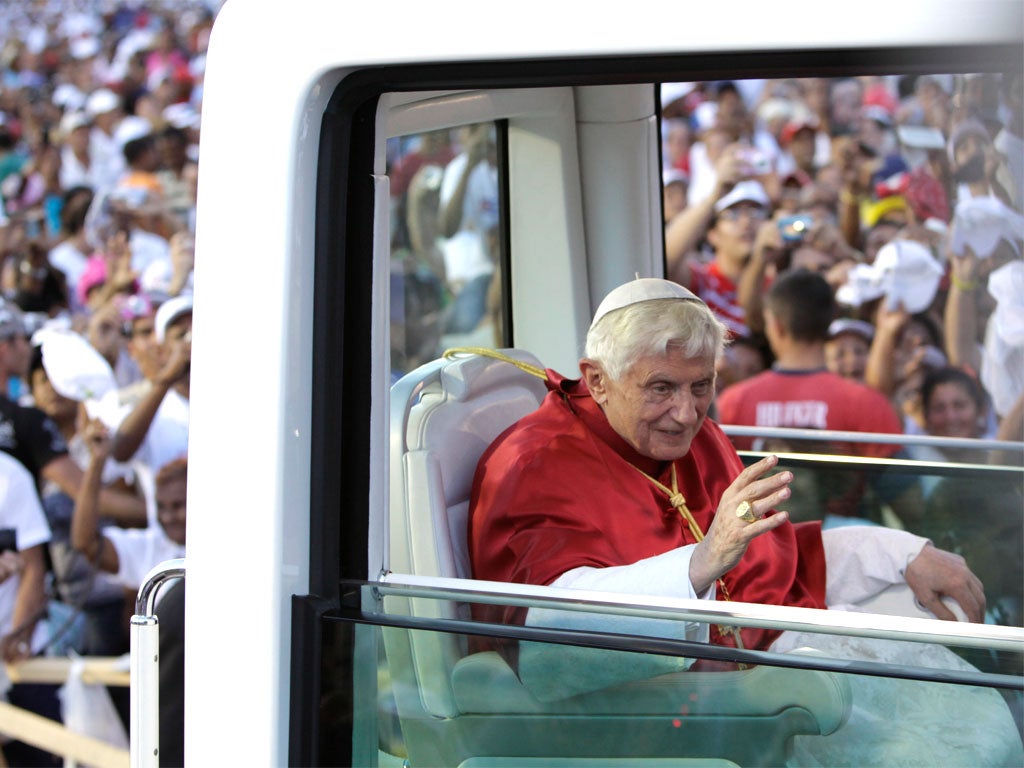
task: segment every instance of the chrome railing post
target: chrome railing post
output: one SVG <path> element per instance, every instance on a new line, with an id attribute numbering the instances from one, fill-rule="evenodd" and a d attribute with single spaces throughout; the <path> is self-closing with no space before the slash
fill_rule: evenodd
<path id="1" fill-rule="evenodd" d="M 159 625 L 155 610 L 157 593 L 164 582 L 185 576 L 185 559 L 175 559 L 163 562 L 150 571 L 139 588 L 135 610 L 130 622 L 130 765 L 134 768 L 159 768 Z"/>

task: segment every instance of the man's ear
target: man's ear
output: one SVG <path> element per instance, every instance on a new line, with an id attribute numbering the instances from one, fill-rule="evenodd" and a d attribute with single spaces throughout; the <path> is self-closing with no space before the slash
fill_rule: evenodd
<path id="1" fill-rule="evenodd" d="M 603 405 L 607 398 L 607 376 L 599 362 L 584 358 L 580 360 L 579 365 L 582 376 L 593 398 L 598 405 Z"/>
<path id="2" fill-rule="evenodd" d="M 764 327 L 765 334 L 769 339 L 778 338 L 780 334 L 785 330 L 778 318 L 766 307 L 763 309 Z"/>

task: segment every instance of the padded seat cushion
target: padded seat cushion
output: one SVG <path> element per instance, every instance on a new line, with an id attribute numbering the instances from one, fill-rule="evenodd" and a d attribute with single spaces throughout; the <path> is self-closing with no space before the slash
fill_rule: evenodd
<path id="1" fill-rule="evenodd" d="M 490 651 L 466 656 L 455 665 L 452 680 L 457 706 L 462 713 L 500 713 L 576 715 L 645 715 L 666 716 L 678 714 L 684 705 L 690 715 L 773 716 L 798 702 L 815 716 L 823 734 L 832 733 L 845 722 L 851 707 L 850 689 L 845 677 L 822 671 L 761 666 L 738 672 L 680 672 L 628 683 L 595 692 L 547 703 L 536 700 L 498 653 Z"/>

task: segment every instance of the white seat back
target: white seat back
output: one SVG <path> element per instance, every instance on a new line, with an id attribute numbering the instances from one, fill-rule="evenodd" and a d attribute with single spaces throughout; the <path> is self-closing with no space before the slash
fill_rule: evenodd
<path id="1" fill-rule="evenodd" d="M 536 409 L 547 392 L 544 381 L 504 361 L 475 355 L 431 362 L 408 374 L 393 386 L 391 394 L 391 464 L 392 468 L 389 571 L 419 575 L 470 578 L 467 532 L 468 507 L 473 478 L 480 456 L 495 438 L 518 419 Z M 457 636 L 432 632 L 413 632 L 409 634 L 409 648 L 422 707 L 430 715 L 452 716 L 458 713 L 451 687 L 451 669 L 466 652 Z M 435 600 L 410 600 L 400 607 L 417 617 L 440 619 L 467 618 L 467 607 Z M 510 357 L 540 367 L 532 355 L 516 350 L 503 350 Z"/>

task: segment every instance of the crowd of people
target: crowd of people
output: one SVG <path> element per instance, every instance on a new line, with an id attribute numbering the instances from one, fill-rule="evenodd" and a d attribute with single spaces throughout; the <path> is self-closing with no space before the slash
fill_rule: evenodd
<path id="1" fill-rule="evenodd" d="M 979 452 L 969 441 L 978 438 L 1020 441 L 1024 435 L 1024 85 L 1020 73 L 687 83 L 662 86 L 665 234 L 668 277 L 699 295 L 728 326 L 731 340 L 719 364 L 714 416 L 725 425 L 896 433 L 949 439 L 920 445 L 733 439 L 738 447 L 998 464 L 1022 462 L 1019 451 Z M 824 518 L 828 526 L 871 520 L 907 528 L 968 556 L 989 592 L 990 613 L 1011 624 L 1021 622 L 1022 545 L 1019 512 L 1024 501 L 1019 481 L 997 479 L 985 483 L 935 475 L 911 482 L 857 473 L 819 471 L 794 498 L 796 519 Z"/>
<path id="2" fill-rule="evenodd" d="M 14 0 L 0 6 L 0 373 L 0 546 L 0 655 L 5 663 L 43 654 L 119 655 L 128 652 L 128 622 L 142 578 L 156 563 L 184 555 L 195 215 L 200 120 L 206 52 L 218 0 Z M 56 686 L 20 684 L 0 693 L 13 703 L 60 720 Z M 0 751 L 11 765 L 51 765 L 58 758 L 15 741 L 0 745 Z M 127 697 L 111 689 L 125 726 Z M 175 759 L 175 739 L 167 740 L 165 758 Z"/>
<path id="3" fill-rule="evenodd" d="M 6 662 L 55 651 L 108 655 L 126 652 L 131 596 L 152 564 L 184 554 L 195 201 L 205 52 L 220 0 L 9 0 L 0 7 L 0 359 L 0 654 Z M 724 423 L 1019 440 L 1024 436 L 1024 87 L 1019 73 L 664 84 L 662 90 L 665 238 L 667 275 L 702 298 L 729 329 L 710 413 Z M 469 340 L 495 314 L 498 195 L 494 126 L 485 124 L 389 144 L 394 227 L 392 356 L 396 372 L 437 356 L 439 339 Z M 1020 593 L 1019 515 L 990 516 L 1014 530 L 997 530 L 974 518 L 969 543 L 957 538 L 952 499 L 963 509 L 977 487 L 863 482 L 815 501 L 815 509 L 836 518 L 864 518 L 866 499 L 881 499 L 908 528 L 953 546 L 987 547 L 971 561 L 1000 568 L 983 582 Z M 983 461 L 963 448 L 850 444 L 845 452 Z M 51 691 L 15 685 L 9 699 L 51 715 L 58 704 Z M 985 498 L 1020 511 L 1020 488 L 1012 485 Z M 1022 458 L 1012 453 L 993 457 L 1002 464 Z M 1022 620 L 1014 603 L 1008 621 Z M 9 760 L 19 746 L 3 745 Z"/>
<path id="4" fill-rule="evenodd" d="M 1020 75 L 990 74 L 690 83 L 663 86 L 665 236 L 668 276 L 702 296 L 729 326 L 733 342 L 720 374 L 720 388 L 772 367 L 776 357 L 766 290 L 786 270 L 804 269 L 821 274 L 830 286 L 837 306 L 835 322 L 824 330 L 825 366 L 831 373 L 865 384 L 891 400 L 906 433 L 966 437 L 994 437 L 1004 424 L 1008 435 L 1018 437 L 1024 379 L 1024 338 L 1020 333 L 1024 230 L 1024 87 Z M 981 391 L 970 414 L 953 420 L 944 402 L 924 402 L 924 378 L 950 367 L 966 372 Z M 793 409 L 763 408 L 756 425 L 824 427 Z"/>

